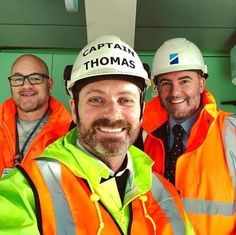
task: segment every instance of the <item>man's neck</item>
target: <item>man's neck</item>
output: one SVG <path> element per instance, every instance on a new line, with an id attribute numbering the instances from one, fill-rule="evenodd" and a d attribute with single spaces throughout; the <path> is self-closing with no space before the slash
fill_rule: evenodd
<path id="1" fill-rule="evenodd" d="M 43 117 L 46 112 L 48 109 L 49 105 L 48 104 L 44 106 L 41 109 L 30 112 L 25 112 L 17 108 L 17 114 L 19 119 L 26 121 L 33 121 L 38 120 Z"/>

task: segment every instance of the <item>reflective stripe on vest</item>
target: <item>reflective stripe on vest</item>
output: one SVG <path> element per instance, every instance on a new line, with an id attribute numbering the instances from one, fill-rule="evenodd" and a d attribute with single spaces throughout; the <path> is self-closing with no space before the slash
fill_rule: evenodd
<path id="1" fill-rule="evenodd" d="M 66 197 L 61 186 L 61 168 L 60 163 L 56 161 L 52 161 L 48 162 L 48 161 L 41 160 L 39 161 L 35 161 L 38 166 L 50 193 L 52 199 L 53 205 L 55 212 L 55 220 L 57 235 L 63 235 L 68 234 L 73 235 L 71 234 L 76 234 L 76 227 L 74 223 L 69 205 Z"/>
<path id="2" fill-rule="evenodd" d="M 187 213 L 203 214 L 212 215 L 216 215 L 218 214 L 226 216 L 232 216 L 236 211 L 236 207 L 235 209 L 233 203 L 219 202 L 214 202 L 209 200 L 193 199 L 184 198 L 182 201 L 184 205 L 185 209 Z"/>
<path id="3" fill-rule="evenodd" d="M 147 137 L 148 134 L 147 133 L 144 129 L 142 132 L 142 136 L 143 142 L 144 144 Z"/>
<path id="4" fill-rule="evenodd" d="M 174 234 L 186 234 L 185 228 L 185 224 L 179 212 L 173 199 L 160 180 L 157 176 L 156 174 L 152 173 L 152 188 L 151 190 L 154 197 L 159 204 L 162 209 L 165 213 L 166 216 L 170 222 L 172 226 Z"/>
<path id="5" fill-rule="evenodd" d="M 235 135 L 236 129 L 236 114 L 231 114 L 233 115 L 228 116 L 224 123 L 223 134 L 223 140 L 226 157 L 227 164 L 231 175 L 234 187 L 234 203 L 233 207 L 231 204 L 231 208 L 234 208 L 232 212 L 232 214 L 235 214 L 236 212 L 236 133 Z"/>
<path id="6" fill-rule="evenodd" d="M 234 114 L 229 116 L 228 116 L 224 123 L 223 132 L 223 141 L 225 150 L 226 158 L 231 177 L 232 177 L 235 188 L 236 186 L 236 139 L 235 135 L 236 127 L 236 115 Z M 236 197 L 236 188 L 235 190 L 235 199 Z"/>

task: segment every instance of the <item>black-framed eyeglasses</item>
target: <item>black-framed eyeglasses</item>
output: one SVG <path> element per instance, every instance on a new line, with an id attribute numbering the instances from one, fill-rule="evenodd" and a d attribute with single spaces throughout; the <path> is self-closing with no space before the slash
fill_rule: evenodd
<path id="1" fill-rule="evenodd" d="M 8 78 L 9 81 L 11 86 L 15 87 L 22 86 L 24 85 L 25 79 L 27 79 L 31 85 L 35 85 L 42 84 L 44 82 L 44 78 L 49 78 L 49 76 L 45 74 L 39 73 L 31 73 L 33 74 L 25 75 L 15 74 L 9 77 Z"/>

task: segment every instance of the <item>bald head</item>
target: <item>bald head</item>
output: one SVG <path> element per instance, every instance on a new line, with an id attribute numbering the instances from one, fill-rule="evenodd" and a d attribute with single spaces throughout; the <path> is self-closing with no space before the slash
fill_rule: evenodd
<path id="1" fill-rule="evenodd" d="M 46 64 L 43 60 L 36 56 L 30 54 L 26 54 L 17 58 L 13 64 L 11 68 L 11 77 L 19 77 L 24 78 L 22 85 L 16 86 L 12 86 L 10 82 L 11 91 L 13 99 L 16 105 L 19 118 L 23 120 L 37 120 L 41 118 L 47 110 L 49 105 L 49 100 L 53 83 L 53 79 L 48 76 L 48 68 Z M 28 76 L 30 74 L 32 78 L 33 73 L 35 75 L 37 74 L 43 76 L 42 82 L 38 84 L 32 84 Z"/>
<path id="2" fill-rule="evenodd" d="M 40 73 L 48 75 L 48 67 L 44 61 L 38 57 L 30 54 L 26 54 L 17 58 L 13 64 L 11 68 L 11 75 L 16 74 L 25 74 L 25 75 L 33 73 Z"/>

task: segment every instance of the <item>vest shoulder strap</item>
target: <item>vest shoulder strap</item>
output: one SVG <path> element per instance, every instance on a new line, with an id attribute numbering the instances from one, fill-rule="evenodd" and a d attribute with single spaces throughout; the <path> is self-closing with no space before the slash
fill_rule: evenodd
<path id="1" fill-rule="evenodd" d="M 155 199 L 165 213 L 167 217 L 172 225 L 173 229 L 173 231 L 182 231 L 181 235 L 182 234 L 186 234 L 185 222 L 184 221 L 173 197 L 170 192 L 165 186 L 162 180 L 161 181 L 161 176 L 153 172 L 152 175 L 152 186 L 151 191 Z"/>

